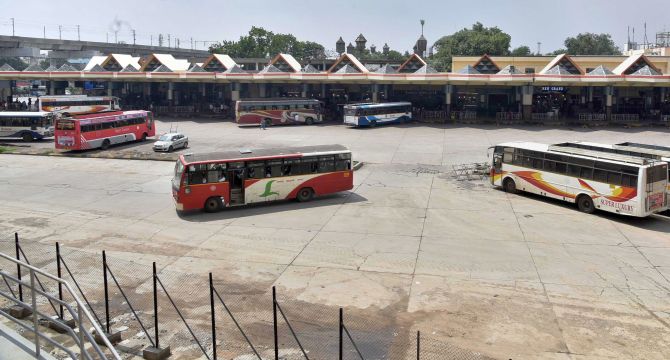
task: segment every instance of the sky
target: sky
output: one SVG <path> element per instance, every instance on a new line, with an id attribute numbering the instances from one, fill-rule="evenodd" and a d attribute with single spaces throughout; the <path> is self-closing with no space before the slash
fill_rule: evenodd
<path id="1" fill-rule="evenodd" d="M 0 35 L 12 35 L 11 18 L 14 18 L 15 33 L 19 36 L 46 36 L 52 38 L 77 39 L 77 24 L 81 40 L 102 41 L 117 41 L 133 42 L 132 30 L 135 30 L 137 43 L 157 45 L 158 34 L 169 35 L 173 43 L 178 37 L 181 48 L 195 47 L 203 50 L 210 41 L 236 40 L 253 26 L 260 26 L 277 33 L 291 33 L 301 40 L 315 41 L 330 49 L 335 49 L 335 43 L 341 35 L 346 43 L 353 42 L 359 33 L 364 33 L 369 46 L 373 44 L 380 48 L 386 43 L 393 49 L 403 52 L 411 49 L 421 32 L 420 19 L 426 20 L 424 33 L 430 44 L 444 36 L 479 22 L 487 26 L 497 26 L 512 36 L 512 48 L 526 44 L 535 53 L 541 41 L 541 51 L 545 53 L 562 48 L 564 39 L 582 32 L 610 33 L 618 46 L 622 48 L 627 39 L 627 26 L 635 27 L 636 41 L 642 42 L 646 21 L 648 38 L 653 41 L 657 31 L 670 31 L 670 3 L 666 0 L 564 0 L 559 2 L 540 0 L 492 0 L 466 1 L 434 0 L 413 1 L 401 0 L 340 0 L 336 1 L 254 0 L 147 0 L 139 1 L 117 0 L 104 2 L 75 0 L 30 0 L 30 6 L 16 0 L 0 0 Z"/>

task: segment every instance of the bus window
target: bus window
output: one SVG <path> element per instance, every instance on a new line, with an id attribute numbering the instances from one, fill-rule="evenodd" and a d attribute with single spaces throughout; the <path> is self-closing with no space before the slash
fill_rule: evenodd
<path id="1" fill-rule="evenodd" d="M 265 177 L 278 177 L 282 176 L 282 160 L 269 160 L 266 164 Z"/>
<path id="2" fill-rule="evenodd" d="M 332 156 L 319 156 L 319 172 L 330 172 L 334 171 L 334 165 L 335 167 L 334 160 L 334 156 L 330 155 Z"/>
<path id="3" fill-rule="evenodd" d="M 247 165 L 247 172 L 248 178 L 260 179 L 265 177 L 265 172 L 264 168 L 265 166 L 265 162 L 263 161 L 250 161 L 252 162 L 247 162 L 246 167 Z"/>

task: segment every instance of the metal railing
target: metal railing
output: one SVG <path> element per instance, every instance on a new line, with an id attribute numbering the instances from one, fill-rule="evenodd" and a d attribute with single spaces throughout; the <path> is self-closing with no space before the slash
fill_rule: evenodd
<path id="1" fill-rule="evenodd" d="M 605 121 L 606 119 L 606 114 L 602 113 L 580 113 L 579 116 L 579 121 L 583 122 L 596 121 Z"/>
<path id="2" fill-rule="evenodd" d="M 622 123 L 639 122 L 640 118 L 639 114 L 612 114 L 612 122 Z"/>
<path id="3" fill-rule="evenodd" d="M 522 114 L 519 112 L 497 112 L 496 115 L 496 119 L 500 121 L 518 121 L 522 119 Z"/>
<path id="4" fill-rule="evenodd" d="M 68 282 L 58 277 L 52 275 L 40 269 L 0 252 L 0 258 L 17 265 L 17 270 L 28 270 L 30 282 L 23 281 L 19 271 L 17 277 L 0 268 L 0 275 L 5 283 L 13 283 L 21 289 L 26 288 L 30 296 L 30 303 L 13 295 L 10 287 L 10 293 L 0 290 L 0 295 L 32 315 L 32 321 L 24 322 L 1 309 L 0 314 L 30 333 L 34 334 L 35 352 L 35 357 L 40 358 L 42 340 L 66 353 L 73 359 L 84 359 L 91 360 L 95 358 L 100 359 L 121 359 L 119 355 L 104 334 L 102 330 Z M 74 322 L 76 331 L 65 324 L 53 319 L 48 315 L 38 310 L 37 300 L 38 296 L 45 297 L 51 304 L 55 303 L 67 310 Z M 63 345 L 62 341 L 55 340 L 42 330 L 40 324 L 40 317 L 48 320 L 57 322 L 58 327 L 72 339 L 79 351 L 78 355 L 71 349 Z M 69 303 L 61 300 L 62 296 L 54 295 L 42 290 L 42 286 L 38 284 L 38 276 L 56 282 L 63 291 L 73 299 L 74 307 Z M 101 334 L 100 339 L 107 348 L 109 353 L 108 355 L 99 347 L 86 325 L 86 320 L 94 329 L 96 334 Z"/>
<path id="5" fill-rule="evenodd" d="M 452 111 L 451 114 L 451 118 L 454 120 L 476 120 L 477 118 L 477 112 L 475 111 Z"/>

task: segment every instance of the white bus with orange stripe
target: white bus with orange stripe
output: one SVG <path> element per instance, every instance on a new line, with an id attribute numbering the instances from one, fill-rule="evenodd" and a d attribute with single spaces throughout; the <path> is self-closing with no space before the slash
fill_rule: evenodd
<path id="1" fill-rule="evenodd" d="M 666 162 L 641 157 L 567 146 L 563 144 L 554 145 L 526 142 L 512 142 L 495 145 L 492 158 L 491 181 L 493 185 L 502 187 L 506 192 L 515 193 L 519 190 L 569 202 L 576 203 L 581 212 L 592 213 L 597 209 L 615 213 L 638 217 L 643 217 L 666 210 L 668 205 L 665 193 L 668 182 L 668 166 Z"/>
<path id="2" fill-rule="evenodd" d="M 353 189 L 353 174 L 350 150 L 341 145 L 325 145 L 320 146 L 230 151 L 225 152 L 181 155 L 176 163 L 172 187 L 173 197 L 178 211 L 183 211 L 203 209 L 209 212 L 217 211 L 227 207 L 280 200 L 295 199 L 301 201 L 309 201 L 314 197 Z"/>

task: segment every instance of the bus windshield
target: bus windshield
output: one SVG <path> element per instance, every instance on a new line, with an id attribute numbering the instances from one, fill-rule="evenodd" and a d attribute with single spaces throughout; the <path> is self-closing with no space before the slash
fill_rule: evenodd
<path id="1" fill-rule="evenodd" d="M 180 183 L 184 169 L 184 167 L 183 163 L 179 160 L 177 160 L 175 167 L 174 173 L 174 177 L 172 181 L 173 188 L 178 189 L 179 189 Z"/>

